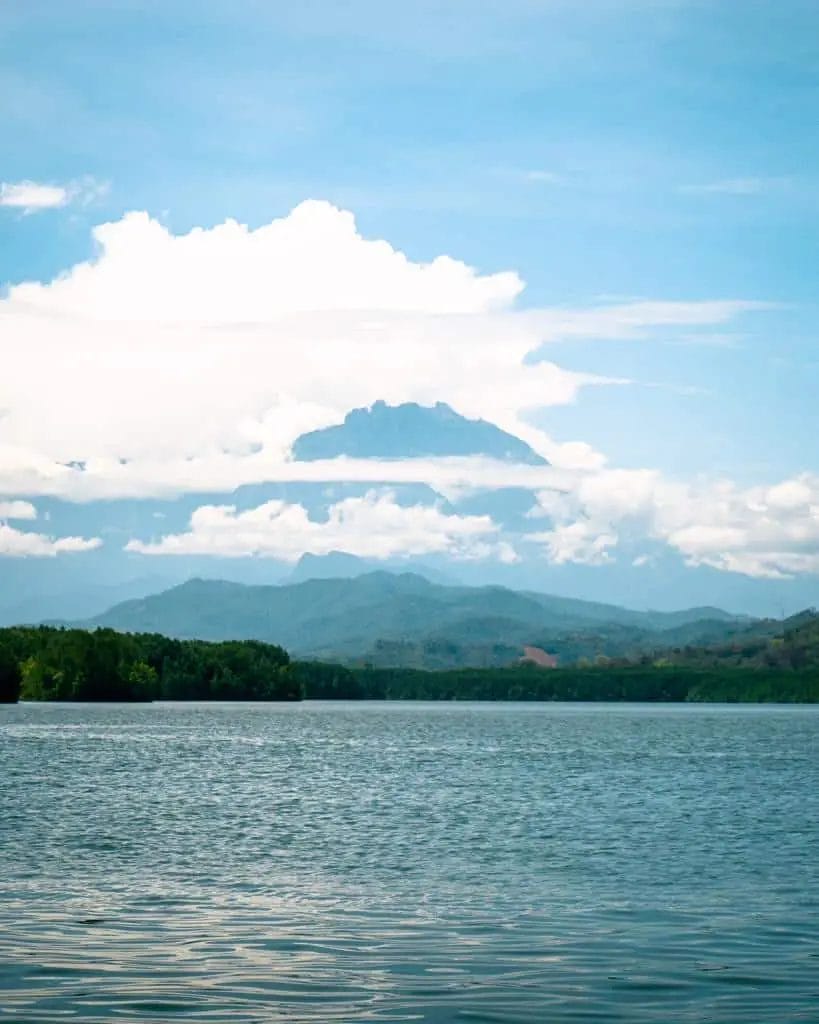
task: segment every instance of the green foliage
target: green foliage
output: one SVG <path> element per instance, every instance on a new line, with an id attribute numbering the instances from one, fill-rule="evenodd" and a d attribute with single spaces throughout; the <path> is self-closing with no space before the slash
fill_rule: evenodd
<path id="1" fill-rule="evenodd" d="M 13 703 L 17 701 L 21 686 L 22 674 L 20 665 L 13 651 L 4 645 L 0 645 L 0 703 Z"/>
<path id="2" fill-rule="evenodd" d="M 34 700 L 79 700 L 83 701 L 367 699 L 426 700 L 819 702 L 819 616 L 809 616 L 786 628 L 781 636 L 746 636 L 728 647 L 674 650 L 641 656 L 635 661 L 597 657 L 573 668 L 546 669 L 529 664 L 433 671 L 407 667 L 350 666 L 312 661 L 291 662 L 283 648 L 255 641 L 211 642 L 173 639 L 157 634 L 122 634 L 106 628 L 93 631 L 44 627 L 16 627 L 0 630 L 0 698 Z"/>
<path id="3" fill-rule="evenodd" d="M 306 699 L 468 700 L 651 702 L 710 701 L 775 702 L 819 702 L 819 671 L 801 672 L 751 671 L 733 668 L 704 669 L 693 667 L 650 664 L 600 665 L 561 669 L 544 669 L 530 664 L 503 668 L 427 671 L 403 667 L 388 668 L 366 667 L 352 669 L 337 665 L 297 662 L 293 666 L 301 681 Z"/>
<path id="4" fill-rule="evenodd" d="M 160 691 L 158 672 L 150 665 L 140 660 L 132 663 L 128 671 L 127 682 L 134 699 L 151 701 Z"/>
<path id="5" fill-rule="evenodd" d="M 771 669 L 734 669 L 702 673 L 703 679 L 694 683 L 689 691 L 687 699 L 693 701 L 732 703 L 819 703 L 819 669 L 794 671 Z"/>
<path id="6" fill-rule="evenodd" d="M 191 640 L 173 640 L 157 634 L 123 634 L 107 628 L 91 631 L 42 627 L 15 627 L 0 631 L 0 681 L 16 672 L 22 700 L 114 701 L 147 701 L 157 699 L 297 700 L 302 696 L 299 680 L 291 670 L 288 654 L 280 647 L 249 641 L 214 643 Z M 4 656 L 12 667 L 4 670 Z"/>
<path id="7" fill-rule="evenodd" d="M 356 673 L 342 665 L 318 662 L 293 662 L 292 671 L 300 686 L 302 692 L 307 699 L 355 699 L 370 698 L 374 695 L 364 687 L 360 679 L 361 673 Z"/>
<path id="8" fill-rule="evenodd" d="M 362 670 L 359 674 L 368 684 L 366 688 L 388 699 L 454 700 L 586 701 L 680 701 L 685 699 L 690 681 L 686 673 L 663 672 L 641 667 L 612 668 L 592 667 L 585 669 L 543 669 L 530 664 L 500 669 L 465 669 L 436 673 L 419 671 L 382 669 Z"/>
<path id="9" fill-rule="evenodd" d="M 729 640 L 698 647 L 689 645 L 667 649 L 662 652 L 663 663 L 699 669 L 721 669 L 766 670 L 771 678 L 784 678 L 783 674 L 819 672 L 819 614 L 809 609 L 782 622 L 773 620 L 761 620 L 732 635 Z"/>
<path id="10" fill-rule="evenodd" d="M 215 580 L 192 580 L 157 595 L 121 603 L 85 625 L 138 633 L 160 631 L 170 636 L 195 637 L 216 641 L 250 639 L 283 645 L 297 658 L 378 666 L 441 670 L 461 668 L 501 668 L 515 663 L 524 644 L 540 647 L 556 655 L 561 665 L 572 665 L 583 656 L 593 662 L 599 656 L 630 660 L 644 652 L 727 639 L 748 624 L 709 607 L 674 613 L 636 612 L 619 607 L 512 590 L 497 586 L 472 587 L 439 585 L 413 573 L 370 572 L 352 579 L 315 579 L 279 586 L 250 586 Z"/>

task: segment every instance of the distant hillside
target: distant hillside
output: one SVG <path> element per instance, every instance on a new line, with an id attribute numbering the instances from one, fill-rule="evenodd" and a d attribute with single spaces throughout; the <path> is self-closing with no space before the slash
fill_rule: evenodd
<path id="1" fill-rule="evenodd" d="M 308 552 L 301 556 L 290 574 L 284 582 L 291 584 L 317 579 L 348 579 L 374 572 L 383 571 L 385 563 L 372 559 L 368 559 L 341 551 L 332 551 L 326 554 L 316 555 Z M 408 564 L 406 560 L 396 560 L 386 563 L 390 572 L 411 572 L 432 582 L 451 586 L 457 582 L 452 576 L 436 568 L 414 560 Z"/>
<path id="2" fill-rule="evenodd" d="M 154 593 L 161 588 L 166 588 L 179 581 L 172 578 L 156 575 L 124 580 L 118 583 L 103 583 L 73 579 L 64 583 L 65 589 L 50 590 L 45 581 L 40 580 L 38 587 L 13 587 L 13 597 L 9 594 L 3 596 L 6 600 L 0 600 L 0 627 L 11 625 L 61 619 L 68 615 L 86 617 L 98 614 L 116 603 Z M 4 579 L 3 583 L 8 585 L 9 581 Z"/>
<path id="3" fill-rule="evenodd" d="M 727 636 L 712 638 L 710 642 L 688 643 L 684 646 L 676 645 L 662 654 L 671 664 L 701 668 L 760 668 L 790 670 L 819 669 L 819 613 L 812 608 L 784 620 L 762 619 L 734 630 Z"/>
<path id="4" fill-rule="evenodd" d="M 557 655 L 562 665 L 600 655 L 624 657 L 649 649 L 672 647 L 680 641 L 705 643 L 730 636 L 745 624 L 717 609 L 697 609 L 673 613 L 639 612 L 618 607 L 490 586 L 481 587 L 443 586 L 411 573 L 372 572 L 350 579 L 315 579 L 279 586 L 249 586 L 221 581 L 195 579 L 154 596 L 121 603 L 84 624 L 132 632 L 156 632 L 175 637 L 213 640 L 254 639 L 281 645 L 296 656 L 376 665 L 433 668 L 504 665 L 518 659 L 524 645 L 534 645 Z"/>
<path id="5" fill-rule="evenodd" d="M 342 424 L 304 434 L 294 443 L 293 454 L 297 460 L 309 461 L 347 456 L 357 458 L 402 458 L 432 456 L 461 456 L 482 455 L 501 460 L 536 465 L 546 465 L 547 461 L 522 440 L 483 420 L 472 420 L 462 416 L 444 402 L 428 408 L 411 402 L 392 407 L 378 400 L 371 408 L 356 409 L 347 414 Z"/>

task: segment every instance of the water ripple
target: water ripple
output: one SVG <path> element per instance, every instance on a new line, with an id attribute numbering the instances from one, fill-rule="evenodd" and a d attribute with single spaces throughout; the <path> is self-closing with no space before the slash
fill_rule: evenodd
<path id="1" fill-rule="evenodd" d="M 819 1002 L 819 757 L 818 709 L 339 704 L 303 705 L 25 706 L 0 708 L 0 1021 L 29 1022 L 354 1022 L 411 1021 L 448 1022 L 816 1022 Z"/>

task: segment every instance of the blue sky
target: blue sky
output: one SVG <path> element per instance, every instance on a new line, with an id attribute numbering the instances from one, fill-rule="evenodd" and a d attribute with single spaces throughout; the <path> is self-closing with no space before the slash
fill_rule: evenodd
<path id="1" fill-rule="evenodd" d="M 814 2 L 686 0 L 536 0 L 375 3 L 166 2 L 0 3 L 0 182 L 63 185 L 71 200 L 56 209 L 0 208 L 0 284 L 50 280 L 97 252 L 90 230 L 134 210 L 145 211 L 176 235 L 234 218 L 254 229 L 284 216 L 306 198 L 323 199 L 354 214 L 360 236 L 384 240 L 419 265 L 445 253 L 487 275 L 512 270 L 527 284 L 514 308 L 579 310 L 646 301 L 745 303 L 732 314 L 709 322 L 650 324 L 630 338 L 594 334 L 551 339 L 547 358 L 566 371 L 632 382 L 579 388 L 572 401 L 526 408 L 524 420 L 559 443 L 581 441 L 605 456 L 610 467 L 652 470 L 676 479 L 729 478 L 739 489 L 767 486 L 819 470 L 815 399 L 819 385 L 818 313 L 815 283 L 819 241 L 819 135 L 815 116 L 819 86 L 819 13 Z M 16 336 L 0 326 L 6 359 L 15 360 Z M 0 498 L 37 497 L 8 486 Z"/>

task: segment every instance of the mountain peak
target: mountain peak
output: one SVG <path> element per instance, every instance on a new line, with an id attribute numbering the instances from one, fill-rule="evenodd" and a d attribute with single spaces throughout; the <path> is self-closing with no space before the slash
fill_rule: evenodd
<path id="1" fill-rule="evenodd" d="M 395 559 L 386 561 L 365 558 L 343 551 L 335 550 L 326 554 L 318 555 L 308 552 L 301 556 L 287 579 L 287 584 L 317 579 L 352 579 L 367 575 L 382 573 L 393 575 L 411 574 L 440 585 L 452 585 L 458 582 L 453 577 L 433 566 L 414 560 L 401 560 Z"/>
<path id="2" fill-rule="evenodd" d="M 470 419 L 459 414 L 446 403 L 438 402 L 433 406 L 424 406 L 411 402 L 393 406 L 379 399 L 371 406 L 351 410 L 341 424 L 300 435 L 293 447 L 293 456 L 300 461 L 312 461 L 343 456 L 354 458 L 399 458 L 450 456 L 485 456 L 505 461 L 544 466 L 548 462 L 521 439 L 482 419 Z"/>

